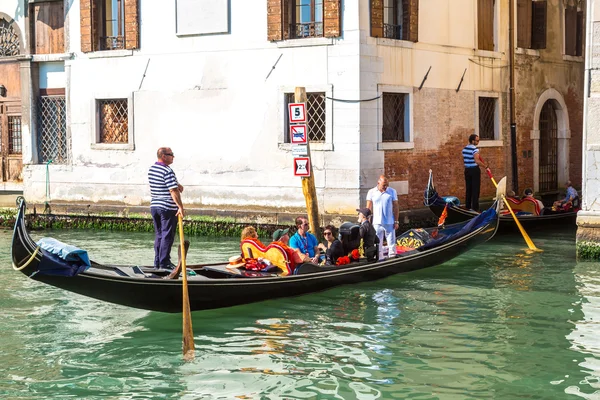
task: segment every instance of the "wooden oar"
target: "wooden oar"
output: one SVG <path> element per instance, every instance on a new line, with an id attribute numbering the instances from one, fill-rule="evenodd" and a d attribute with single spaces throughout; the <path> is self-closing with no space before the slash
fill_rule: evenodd
<path id="1" fill-rule="evenodd" d="M 185 250 L 181 252 L 181 267 L 182 275 L 183 297 L 183 357 L 185 361 L 193 360 L 195 356 L 195 349 L 193 336 L 191 312 L 189 298 L 187 278 L 186 257 L 186 252 Z M 183 219 L 181 215 L 178 216 L 178 223 L 180 242 L 181 249 L 185 249 L 185 245 L 183 227 Z"/>
<path id="2" fill-rule="evenodd" d="M 501 197 L 512 216 L 524 239 L 528 246 L 530 250 L 539 251 L 543 251 L 536 247 L 522 226 L 512 209 L 508 203 L 504 194 L 500 193 Z M 496 187 L 499 187 L 495 180 L 490 169 L 487 167 L 486 171 L 491 180 Z"/>

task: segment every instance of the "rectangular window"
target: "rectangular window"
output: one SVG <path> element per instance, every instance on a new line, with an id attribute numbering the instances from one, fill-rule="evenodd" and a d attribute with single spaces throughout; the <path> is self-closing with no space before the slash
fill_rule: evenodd
<path id="1" fill-rule="evenodd" d="M 402 40 L 404 35 L 403 34 L 403 0 L 384 0 L 384 13 L 383 36 L 386 38 Z"/>
<path id="2" fill-rule="evenodd" d="M 481 140 L 495 140 L 497 113 L 497 98 L 489 97 L 479 97 L 478 111 L 479 113 L 479 136 Z"/>
<path id="3" fill-rule="evenodd" d="M 582 51 L 583 35 L 583 11 L 578 11 L 576 6 L 567 6 L 565 10 L 565 24 L 564 26 L 565 54 L 572 56 L 580 56 L 584 53 Z"/>
<path id="4" fill-rule="evenodd" d="M 308 138 L 310 142 L 319 142 L 324 143 L 326 139 L 326 103 L 325 92 L 307 92 L 307 99 L 306 108 L 307 118 Z M 295 96 L 294 93 L 285 93 L 285 116 L 286 122 L 285 126 L 289 127 L 288 103 L 294 103 Z M 284 135 L 284 143 L 290 143 L 289 132 L 286 131 Z"/>
<path id="5" fill-rule="evenodd" d="M 124 0 L 100 0 L 99 15 L 100 21 L 99 25 L 100 31 L 100 46 L 101 50 L 125 49 L 125 38 L 124 33 L 125 29 L 124 18 Z"/>
<path id="6" fill-rule="evenodd" d="M 494 8 L 495 0 L 478 0 L 478 16 L 477 20 L 478 26 L 478 49 L 492 51 L 494 50 Z"/>
<path id="7" fill-rule="evenodd" d="M 408 94 L 402 93 L 382 93 L 383 113 L 382 142 L 409 142 L 409 132 L 408 123 L 409 119 L 408 115 Z"/>
<path id="8" fill-rule="evenodd" d="M 98 129 L 98 143 L 109 144 L 125 144 L 129 143 L 128 121 L 128 99 L 105 99 L 103 100 L 97 100 L 97 108 L 99 124 Z"/>
<path id="9" fill-rule="evenodd" d="M 323 37 L 324 30 L 323 27 L 323 0 L 291 0 L 292 23 L 290 27 L 290 34 L 291 38 Z"/>
<path id="10" fill-rule="evenodd" d="M 8 154 L 22 154 L 22 147 L 21 124 L 21 116 L 8 116 Z"/>
<path id="11" fill-rule="evenodd" d="M 55 164 L 66 164 L 68 160 L 69 143 L 67 139 L 66 118 L 66 105 L 65 96 L 40 96 L 38 106 L 38 159 L 40 163 L 46 163 L 50 161 Z"/>
<path id="12" fill-rule="evenodd" d="M 545 49 L 546 47 L 547 16 L 547 1 L 532 1 L 532 14 L 531 49 Z"/>

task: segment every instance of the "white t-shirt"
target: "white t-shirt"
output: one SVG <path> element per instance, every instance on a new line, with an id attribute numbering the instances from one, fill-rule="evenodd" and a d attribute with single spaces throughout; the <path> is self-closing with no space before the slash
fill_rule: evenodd
<path id="1" fill-rule="evenodd" d="M 388 187 L 382 194 L 376 186 L 368 191 L 366 200 L 372 202 L 373 206 L 373 224 L 382 225 L 393 225 L 395 221 L 395 217 L 393 213 L 393 202 L 398 200 L 397 193 L 395 189 Z"/>

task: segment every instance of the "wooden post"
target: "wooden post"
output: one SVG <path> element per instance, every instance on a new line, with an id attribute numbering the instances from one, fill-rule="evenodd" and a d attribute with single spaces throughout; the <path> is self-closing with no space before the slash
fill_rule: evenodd
<path id="1" fill-rule="evenodd" d="M 302 188 L 305 199 L 309 223 L 310 225 L 310 230 L 319 240 L 321 237 L 319 229 L 320 228 L 319 219 L 318 204 L 314 179 L 314 170 L 312 167 L 310 148 L 308 137 L 309 135 L 307 131 L 307 155 L 309 158 L 310 167 L 309 165 L 310 177 L 302 177 Z M 306 91 L 304 87 L 295 87 L 295 103 L 306 103 L 307 101 Z"/>

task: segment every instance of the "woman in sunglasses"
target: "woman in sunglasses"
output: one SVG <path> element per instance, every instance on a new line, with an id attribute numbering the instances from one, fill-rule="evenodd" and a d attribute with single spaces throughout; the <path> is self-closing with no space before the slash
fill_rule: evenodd
<path id="1" fill-rule="evenodd" d="M 331 225 L 327 225 L 324 229 L 323 235 L 324 233 L 325 242 L 318 245 L 319 249 L 325 253 L 325 265 L 336 265 L 338 258 L 344 256 L 344 250 L 341 241 L 336 238 L 335 232 L 335 228 Z"/>

